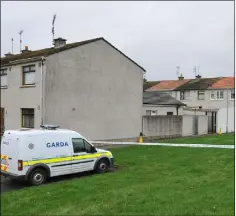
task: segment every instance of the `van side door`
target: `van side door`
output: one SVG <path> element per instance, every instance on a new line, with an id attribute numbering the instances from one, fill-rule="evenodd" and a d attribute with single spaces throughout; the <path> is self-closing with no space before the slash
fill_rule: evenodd
<path id="1" fill-rule="evenodd" d="M 90 144 L 88 142 L 81 138 L 72 138 L 72 142 L 73 148 L 74 153 L 72 157 L 72 172 L 75 173 L 80 172 L 93 170 L 94 165 L 96 160 L 96 154 L 91 152 L 92 149 Z"/>

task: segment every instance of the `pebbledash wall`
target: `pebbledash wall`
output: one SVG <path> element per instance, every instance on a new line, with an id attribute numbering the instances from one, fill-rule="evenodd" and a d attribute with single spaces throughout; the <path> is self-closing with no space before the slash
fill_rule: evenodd
<path id="1" fill-rule="evenodd" d="M 221 132 L 224 133 L 226 132 L 226 126 L 228 123 L 228 132 L 235 132 L 235 122 L 234 124 L 235 118 L 235 106 L 233 107 L 229 107 L 227 112 L 227 108 L 223 108 L 219 109 L 218 113 L 217 114 L 217 130 L 218 132 L 221 128 Z M 227 119 L 227 115 L 228 117 L 228 122 Z M 228 116 L 227 114 L 228 111 Z"/>
<path id="2" fill-rule="evenodd" d="M 143 116 L 143 134 L 148 137 L 169 137 L 186 136 L 199 135 L 203 135 L 208 133 L 208 116 L 195 116 L 185 115 L 183 116 Z M 197 119 L 195 122 L 195 118 Z"/>
<path id="3" fill-rule="evenodd" d="M 118 52 L 104 41 L 98 41 L 80 47 L 61 52 L 57 54 L 49 56 L 45 62 L 47 70 L 45 81 L 45 111 L 44 122 L 47 124 L 56 124 L 62 127 L 74 130 L 79 132 L 89 140 L 100 140 L 111 139 L 130 138 L 137 137 L 141 131 L 142 121 L 143 75 L 143 70 Z"/>

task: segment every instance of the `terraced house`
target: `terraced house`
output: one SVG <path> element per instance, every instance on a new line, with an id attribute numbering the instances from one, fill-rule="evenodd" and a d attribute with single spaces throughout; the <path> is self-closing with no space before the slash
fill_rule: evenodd
<path id="1" fill-rule="evenodd" d="M 75 43 L 67 44 L 65 39 L 59 38 L 54 40 L 54 46 L 49 48 L 33 51 L 29 50 L 28 47 L 19 54 L 8 54 L 1 59 L 1 124 L 2 132 L 4 129 L 31 128 L 38 128 L 42 124 L 54 124 L 64 128 L 75 130 L 92 140 L 97 139 L 113 139 L 137 137 L 141 131 L 142 117 L 142 86 L 144 69 L 102 37 Z"/>
<path id="2" fill-rule="evenodd" d="M 188 106 L 185 109 L 185 115 L 189 111 L 197 111 L 210 116 L 215 119 L 213 124 L 214 131 L 218 130 L 215 128 L 221 128 L 225 131 L 234 131 L 234 122 L 235 92 L 234 77 L 225 77 L 207 78 L 203 78 L 199 75 L 192 79 L 185 79 L 181 75 L 178 80 L 164 80 L 157 83 L 146 89 L 146 91 L 155 91 L 164 93 L 169 95 L 179 100 Z"/>

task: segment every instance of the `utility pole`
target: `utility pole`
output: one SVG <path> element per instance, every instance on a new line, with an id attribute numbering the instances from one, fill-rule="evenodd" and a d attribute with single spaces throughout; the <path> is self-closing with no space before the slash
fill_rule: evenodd
<path id="1" fill-rule="evenodd" d="M 13 53 L 13 44 L 14 40 L 15 39 L 11 38 L 12 44 L 12 55 Z"/>

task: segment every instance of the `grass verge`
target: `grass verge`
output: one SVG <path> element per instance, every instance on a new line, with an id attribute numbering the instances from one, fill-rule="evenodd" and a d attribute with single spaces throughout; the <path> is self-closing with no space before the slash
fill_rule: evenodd
<path id="1" fill-rule="evenodd" d="M 146 147 L 138 146 L 132 147 L 113 149 L 112 151 L 116 159 L 116 163 L 120 165 L 120 170 L 116 172 L 97 175 L 36 187 L 32 187 L 17 191 L 14 191 L 2 194 L 2 215 L 113 215 L 182 215 L 180 216 L 189 215 L 234 215 L 234 151 L 230 149 L 179 148 L 150 146 Z"/>
<path id="2" fill-rule="evenodd" d="M 191 144 L 212 144 L 217 145 L 215 144 L 228 145 L 235 145 L 235 135 L 232 133 L 228 133 L 230 134 L 225 134 L 217 135 L 219 134 L 214 135 L 210 135 L 195 137 L 185 137 L 169 139 L 164 139 L 152 141 L 150 142 L 168 143 L 172 143 Z"/>

